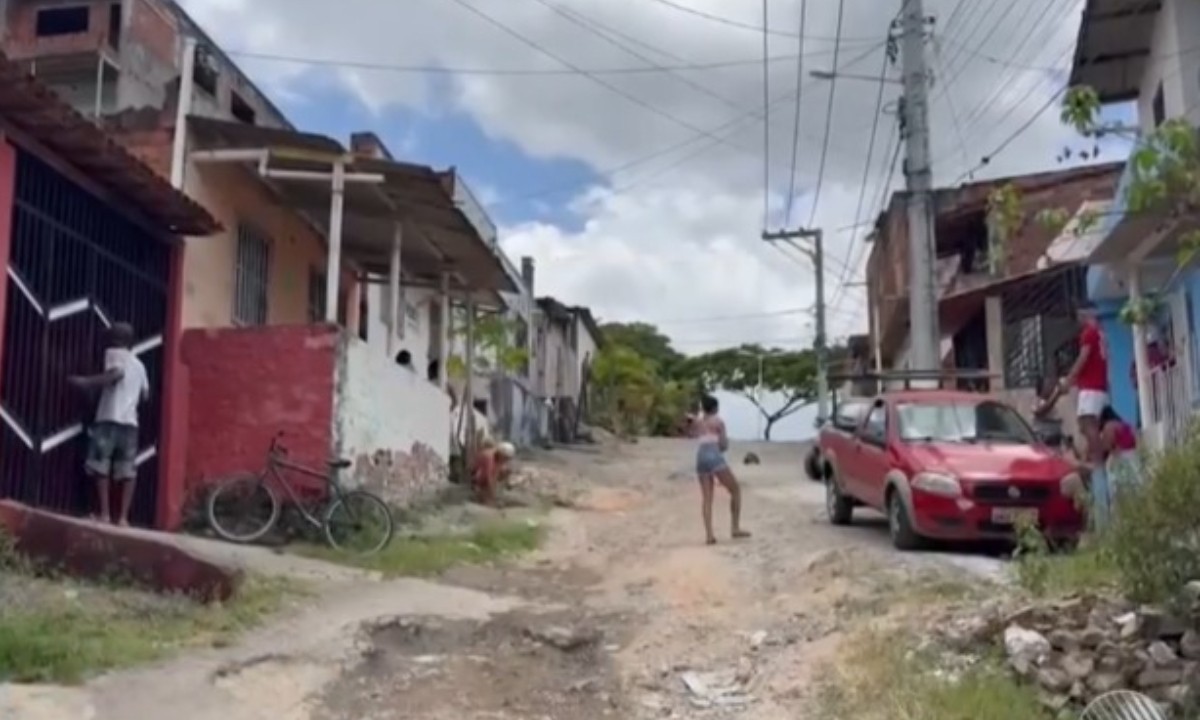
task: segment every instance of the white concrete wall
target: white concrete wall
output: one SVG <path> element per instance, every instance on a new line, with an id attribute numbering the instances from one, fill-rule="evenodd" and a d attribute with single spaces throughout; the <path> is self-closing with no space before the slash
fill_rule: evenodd
<path id="1" fill-rule="evenodd" d="M 392 359 L 401 350 L 409 350 L 413 359 L 413 368 L 421 378 L 426 378 L 429 361 L 438 354 L 437 349 L 438 338 L 433 335 L 436 325 L 432 316 L 436 309 L 437 292 L 426 288 L 405 288 L 403 292 L 402 323 L 397 324 L 397 332 Z M 368 289 L 368 343 L 375 353 L 388 356 L 388 330 L 385 318 L 388 289 L 382 285 L 371 285 Z"/>
<path id="2" fill-rule="evenodd" d="M 1153 129 L 1153 101 L 1160 82 L 1162 83 L 1166 118 L 1178 117 L 1186 113 L 1193 122 L 1200 120 L 1200 54 L 1188 51 L 1200 35 L 1200 4 L 1193 0 L 1166 0 L 1156 19 L 1151 42 L 1151 57 L 1141 80 L 1139 97 L 1137 102 L 1139 122 L 1144 132 Z"/>
<path id="3" fill-rule="evenodd" d="M 355 464 L 351 476 L 355 483 L 378 492 L 390 501 L 401 505 L 429 495 L 444 483 L 450 447 L 450 397 L 427 379 L 423 367 L 418 371 L 400 367 L 373 342 L 365 343 L 357 338 L 347 338 L 340 361 L 336 401 L 335 442 L 339 456 L 351 459 Z"/>

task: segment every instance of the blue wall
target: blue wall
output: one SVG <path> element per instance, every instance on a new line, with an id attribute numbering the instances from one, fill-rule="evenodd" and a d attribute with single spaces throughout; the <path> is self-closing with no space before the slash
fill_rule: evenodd
<path id="1" fill-rule="evenodd" d="M 1125 303 L 1125 299 L 1097 301 L 1098 315 L 1107 343 L 1110 393 L 1112 408 L 1122 417 L 1131 420 L 1138 419 L 1138 406 L 1137 395 L 1131 383 L 1131 369 L 1134 359 L 1132 333 L 1130 327 L 1118 320 L 1118 313 Z"/>

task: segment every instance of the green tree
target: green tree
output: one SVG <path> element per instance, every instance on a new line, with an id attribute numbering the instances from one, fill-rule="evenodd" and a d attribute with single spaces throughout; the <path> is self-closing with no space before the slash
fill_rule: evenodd
<path id="1" fill-rule="evenodd" d="M 1126 213 L 1159 218 L 1165 224 L 1195 219 L 1200 211 L 1200 145 L 1195 130 L 1185 118 L 1171 118 L 1147 133 L 1102 118 L 1100 97 L 1091 87 L 1079 86 L 1070 89 L 1065 95 L 1059 119 L 1079 133 L 1083 145 L 1065 147 L 1058 157 L 1059 162 L 1075 157 L 1092 160 L 1100 154 L 1100 141 L 1106 137 L 1121 136 L 1138 137 L 1139 143 L 1127 160 Z M 1055 232 L 1061 232 L 1072 218 L 1075 208 L 1046 207 L 1030 216 L 1030 209 L 1014 185 L 995 189 L 989 199 L 989 222 L 992 230 L 993 257 L 1002 256 L 1004 245 L 1032 219 Z M 1160 304 L 1158 297 L 1131 298 L 1119 315 L 1122 320 L 1130 324 L 1145 322 Z M 1200 230 L 1189 230 L 1179 239 L 1178 267 L 1190 266 L 1200 251 Z M 1098 214 L 1090 213 L 1076 219 L 1074 232 L 1081 235 L 1091 231 L 1100 219 Z"/>
<path id="2" fill-rule="evenodd" d="M 816 356 L 812 350 L 794 351 L 750 345 L 743 345 L 735 348 L 728 348 L 687 359 L 688 371 L 707 390 L 723 390 L 740 394 L 753 404 L 764 419 L 764 440 L 769 440 L 774 424 L 798 411 L 816 399 Z M 783 401 L 776 406 L 768 407 L 767 395 L 783 396 Z M 758 393 L 760 358 L 762 371 L 762 398 Z"/>
<path id="3" fill-rule="evenodd" d="M 508 318 L 498 313 L 477 316 L 474 329 L 476 347 L 475 358 L 475 371 L 483 373 L 499 370 L 516 372 L 528 363 L 528 351 L 524 345 L 517 342 L 520 328 L 524 324 L 521 320 Z M 466 376 L 465 352 L 455 352 L 449 357 L 446 368 L 450 377 L 460 379 Z M 467 333 L 465 312 L 458 312 L 453 326 L 452 337 L 460 340 L 460 345 L 465 345 Z"/>
<path id="4" fill-rule="evenodd" d="M 601 330 L 607 343 L 628 348 L 652 364 L 655 371 L 663 378 L 672 378 L 685 359 L 683 355 L 673 348 L 669 338 L 658 330 L 654 325 L 642 322 L 618 323 L 601 324 Z"/>
<path id="5" fill-rule="evenodd" d="M 592 391 L 594 420 L 621 436 L 634 435 L 648 431 L 655 400 L 660 390 L 661 383 L 657 377 L 652 363 L 633 349 L 620 345 L 609 343 L 598 352 L 592 364 Z"/>

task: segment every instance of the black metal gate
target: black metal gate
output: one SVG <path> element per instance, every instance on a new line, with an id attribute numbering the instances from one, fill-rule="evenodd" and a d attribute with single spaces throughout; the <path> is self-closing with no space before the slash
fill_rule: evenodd
<path id="1" fill-rule="evenodd" d="M 94 508 L 94 491 L 83 474 L 87 425 L 91 422 L 97 397 L 86 397 L 65 381 L 71 374 L 92 374 L 102 370 L 105 328 L 118 320 L 133 323 L 138 340 L 135 350 L 147 370 L 152 391 L 150 403 L 141 407 L 138 485 L 131 520 L 140 525 L 154 524 L 159 477 L 157 457 L 162 405 L 163 338 L 166 327 L 171 248 L 30 153 L 18 151 L 11 249 L 8 268 L 3 371 L 0 395 L 0 495 L 61 513 L 79 514 Z"/>

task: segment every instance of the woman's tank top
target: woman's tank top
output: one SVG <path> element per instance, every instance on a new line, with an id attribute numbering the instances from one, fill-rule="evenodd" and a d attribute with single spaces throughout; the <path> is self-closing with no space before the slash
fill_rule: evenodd
<path id="1" fill-rule="evenodd" d="M 700 419 L 697 435 L 698 446 L 701 447 L 708 445 L 719 445 L 720 439 L 720 435 L 716 428 L 716 421 L 715 417 L 705 416 Z"/>
<path id="2" fill-rule="evenodd" d="M 1114 449 L 1117 451 L 1129 451 L 1137 449 L 1137 441 L 1135 433 L 1129 425 L 1123 422 L 1118 422 L 1114 430 Z"/>

